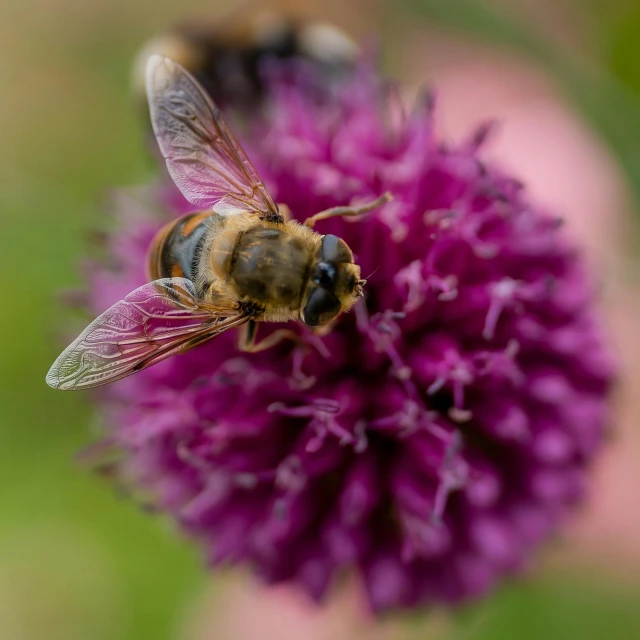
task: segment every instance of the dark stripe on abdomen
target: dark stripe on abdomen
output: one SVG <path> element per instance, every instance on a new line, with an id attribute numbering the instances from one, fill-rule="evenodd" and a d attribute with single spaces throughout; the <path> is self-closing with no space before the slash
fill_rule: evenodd
<path id="1" fill-rule="evenodd" d="M 197 212 L 182 217 L 168 226 L 170 227 L 159 234 L 158 238 L 159 246 L 152 247 L 150 258 L 152 275 L 159 278 L 174 277 L 183 277 L 192 281 L 196 279 L 200 254 L 208 228 L 207 221 L 212 214 L 208 212 Z"/>

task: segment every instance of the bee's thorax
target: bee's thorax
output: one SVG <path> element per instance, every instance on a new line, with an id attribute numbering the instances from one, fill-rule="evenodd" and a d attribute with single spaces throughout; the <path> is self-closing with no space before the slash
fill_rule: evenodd
<path id="1" fill-rule="evenodd" d="M 224 233 L 213 242 L 211 254 L 212 266 L 217 275 L 225 278 L 234 288 L 239 297 L 249 299 L 255 302 L 279 308 L 298 309 L 308 278 L 312 254 L 304 241 L 280 227 L 256 225 L 244 231 Z"/>

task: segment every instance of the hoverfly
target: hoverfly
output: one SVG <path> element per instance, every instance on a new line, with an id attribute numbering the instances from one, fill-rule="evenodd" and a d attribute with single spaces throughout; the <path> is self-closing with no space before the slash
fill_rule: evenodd
<path id="1" fill-rule="evenodd" d="M 45 379 L 51 387 L 64 390 L 85 389 L 113 382 L 209 340 L 234 327 L 247 324 L 242 349 L 255 352 L 271 346 L 285 335 L 285 330 L 276 331 L 261 342 L 255 342 L 258 322 L 283 322 L 296 319 L 312 327 L 323 326 L 350 309 L 362 293 L 365 282 L 346 242 L 333 235 L 320 235 L 311 229 L 317 221 L 337 216 L 355 216 L 369 211 L 391 199 L 388 193 L 361 207 L 337 207 L 315 214 L 302 224 L 285 218 L 273 200 L 244 151 L 234 137 L 216 105 L 190 73 L 168 57 L 152 56 L 147 64 L 147 88 L 152 124 L 160 150 L 173 180 L 188 201 L 207 210 L 184 215 L 162 228 L 152 243 L 148 258 L 148 270 L 153 281 L 135 290 L 98 317 L 60 354 Z"/>

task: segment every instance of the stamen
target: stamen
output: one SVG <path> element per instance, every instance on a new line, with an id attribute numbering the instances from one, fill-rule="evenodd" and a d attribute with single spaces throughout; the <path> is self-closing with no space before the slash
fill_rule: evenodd
<path id="1" fill-rule="evenodd" d="M 497 323 L 503 310 L 508 306 L 514 302 L 516 290 L 520 283 L 510 278 L 504 278 L 504 279 L 490 285 L 490 291 L 491 303 L 486 318 L 482 334 L 486 340 L 491 340 L 494 336 Z"/>
<path id="2" fill-rule="evenodd" d="M 440 229 L 445 230 L 451 228 L 460 216 L 459 212 L 452 208 L 448 208 L 446 209 L 437 209 L 426 211 L 423 215 L 423 220 L 426 226 L 436 226 Z"/>
<path id="3" fill-rule="evenodd" d="M 524 308 L 522 303 L 526 301 L 533 301 L 545 298 L 549 295 L 549 280 L 545 279 L 531 283 L 524 282 L 507 277 L 488 286 L 491 299 L 489 310 L 487 314 L 483 331 L 483 337 L 488 340 L 494 337 L 496 327 L 503 310 L 511 308 L 521 314 Z"/>
<path id="4" fill-rule="evenodd" d="M 450 209 L 432 210 L 425 213 L 423 217 L 426 226 L 436 226 L 436 231 L 433 236 L 434 240 L 449 234 L 462 239 L 469 245 L 476 256 L 483 259 L 491 259 L 499 253 L 499 246 L 494 243 L 481 240 L 479 236 L 480 231 L 486 219 L 494 215 L 490 211 L 486 211 L 481 214 L 477 212 L 472 215 L 468 215 L 475 192 L 470 190 L 465 196 L 455 203 Z M 429 255 L 426 260 L 430 267 L 434 266 L 429 263 Z"/>
<path id="5" fill-rule="evenodd" d="M 421 424 L 421 419 L 424 412 L 424 407 L 420 406 L 417 402 L 407 399 L 401 409 L 395 413 L 385 417 L 375 420 L 370 423 L 370 428 L 378 429 L 393 428 L 401 427 L 400 437 L 406 437 L 416 432 Z"/>
<path id="6" fill-rule="evenodd" d="M 524 382 L 524 374 L 518 364 L 516 357 L 520 348 L 519 342 L 515 339 L 511 339 L 503 351 L 483 351 L 476 354 L 474 358 L 478 375 L 483 376 L 489 376 L 493 375 L 505 378 L 512 382 L 516 386 L 521 386 Z"/>
<path id="7" fill-rule="evenodd" d="M 354 434 L 341 425 L 334 417 L 340 412 L 341 407 L 339 403 L 331 399 L 316 399 L 310 404 L 297 407 L 288 407 L 282 403 L 272 403 L 267 409 L 270 413 L 277 412 L 288 417 L 311 417 L 307 427 L 315 431 L 315 435 L 307 443 L 305 450 L 309 453 L 315 453 L 321 449 L 328 435 L 333 435 L 338 439 L 341 446 L 349 444 L 353 445 L 356 452 L 361 452 L 366 448 L 367 444 L 364 432 L 365 424 L 355 423 Z"/>
<path id="8" fill-rule="evenodd" d="M 181 515 L 185 520 L 196 520 L 208 511 L 225 502 L 231 493 L 231 485 L 229 476 L 222 472 L 213 472 L 208 475 L 206 484 L 199 493 L 182 508 Z"/>
<path id="9" fill-rule="evenodd" d="M 399 438 L 404 439 L 423 429 L 432 435 L 448 443 L 451 438 L 451 434 L 435 424 L 434 420 L 436 414 L 426 410 L 422 404 L 411 399 L 407 398 L 400 410 L 390 415 L 380 418 L 369 423 L 369 429 L 392 429 Z"/>
<path id="10" fill-rule="evenodd" d="M 306 390 L 312 387 L 317 380 L 317 376 L 307 376 L 302 370 L 303 363 L 308 353 L 308 350 L 296 346 L 292 353 L 292 373 L 289 379 L 289 384 L 292 389 Z"/>
<path id="11" fill-rule="evenodd" d="M 456 275 L 450 275 L 442 278 L 432 273 L 427 279 L 428 286 L 433 289 L 440 292 L 437 297 L 438 300 L 445 302 L 454 300 L 458 295 L 458 281 Z"/>
<path id="12" fill-rule="evenodd" d="M 462 437 L 460 432 L 455 431 L 451 443 L 446 447 L 442 464 L 439 471 L 440 482 L 436 491 L 434 506 L 431 518 L 433 523 L 438 525 L 442 524 L 442 519 L 446 506 L 449 495 L 454 491 L 462 489 L 466 484 L 469 478 L 469 466 L 461 457 L 457 456 L 462 445 Z"/>
<path id="13" fill-rule="evenodd" d="M 390 373 L 403 384 L 407 393 L 414 398 L 417 394 L 417 389 L 411 380 L 412 374 L 411 368 L 405 364 L 393 343 L 402 335 L 401 330 L 395 321 L 406 317 L 406 313 L 389 310 L 375 315 L 369 321 L 365 331 L 373 343 L 376 351 L 386 353 L 392 365 Z"/>
<path id="14" fill-rule="evenodd" d="M 434 395 L 440 391 L 449 383 L 453 396 L 453 406 L 449 411 L 449 417 L 456 422 L 465 422 L 472 418 L 472 413 L 464 408 L 464 397 L 465 387 L 471 384 L 474 380 L 475 372 L 475 368 L 472 363 L 464 359 L 453 349 L 449 349 L 443 354 L 441 363 L 438 368 L 439 374 L 432 384 L 427 387 L 426 391 L 428 395 Z"/>
<path id="15" fill-rule="evenodd" d="M 408 206 L 397 199 L 386 204 L 380 211 L 378 215 L 378 219 L 388 226 L 391 232 L 391 237 L 394 242 L 399 243 L 406 239 L 408 232 L 408 227 L 403 221 L 409 210 Z"/>
<path id="16" fill-rule="evenodd" d="M 311 417 L 316 416 L 318 412 L 334 414 L 338 413 L 340 409 L 340 405 L 337 401 L 330 399 L 324 399 L 320 398 L 314 400 L 311 404 L 294 407 L 288 407 L 280 402 L 273 403 L 267 407 L 267 411 L 271 413 L 277 412 L 283 415 L 293 417 Z"/>
<path id="17" fill-rule="evenodd" d="M 409 313 L 420 307 L 424 301 L 424 292 L 426 285 L 425 279 L 422 274 L 423 264 L 421 260 L 415 260 L 399 271 L 394 278 L 395 285 L 399 288 L 405 286 L 407 289 L 406 301 L 403 308 L 404 312 Z"/>
<path id="18" fill-rule="evenodd" d="M 186 439 L 179 442 L 176 447 L 177 458 L 195 469 L 205 471 L 211 468 L 211 463 L 194 453 L 190 447 L 190 442 Z"/>
<path id="19" fill-rule="evenodd" d="M 363 334 L 368 334 L 369 330 L 369 315 L 364 300 L 360 298 L 353 308 L 353 313 L 355 314 L 356 322 L 356 327 L 359 332 Z"/>

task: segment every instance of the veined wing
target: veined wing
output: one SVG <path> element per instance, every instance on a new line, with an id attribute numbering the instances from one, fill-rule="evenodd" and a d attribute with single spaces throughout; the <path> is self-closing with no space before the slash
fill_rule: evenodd
<path id="1" fill-rule="evenodd" d="M 158 144 L 173 180 L 188 201 L 201 208 L 211 208 L 222 216 L 241 212 L 252 212 L 267 220 L 282 221 L 278 209 L 250 161 L 230 130 L 219 109 L 191 74 L 171 59 L 154 54 L 148 59 L 146 83 L 152 123 Z"/>
<path id="2" fill-rule="evenodd" d="M 53 388 L 64 390 L 86 389 L 113 382 L 152 365 L 170 356 L 184 351 L 247 321 L 251 317 L 232 306 L 222 308 L 197 301 L 193 282 L 184 278 L 165 278 L 143 285 L 129 294 L 95 319 L 55 361 L 47 375 L 46 382 Z"/>

